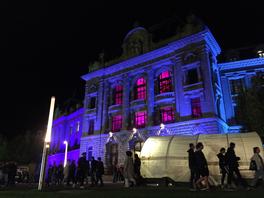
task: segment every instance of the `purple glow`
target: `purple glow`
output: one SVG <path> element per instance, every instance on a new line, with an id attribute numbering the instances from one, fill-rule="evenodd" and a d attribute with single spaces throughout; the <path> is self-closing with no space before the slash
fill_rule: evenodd
<path id="1" fill-rule="evenodd" d="M 164 71 L 166 72 L 162 72 L 159 76 L 159 87 L 160 93 L 163 93 L 172 91 L 172 87 L 171 74 L 169 71 Z"/>
<path id="2" fill-rule="evenodd" d="M 112 131 L 115 132 L 120 131 L 122 127 L 122 116 L 120 115 L 115 115 L 114 117 L 113 115 L 112 122 Z"/>
<path id="3" fill-rule="evenodd" d="M 60 153 L 56 154 L 48 156 L 48 166 L 53 165 L 55 163 L 57 166 L 61 164 L 63 165 L 64 161 L 65 154 L 63 153 Z M 79 149 L 75 149 L 77 150 L 68 151 L 67 158 L 70 161 L 75 160 L 75 162 L 77 162 L 79 158 Z"/>
<path id="4" fill-rule="evenodd" d="M 202 116 L 201 106 L 200 99 L 201 98 L 194 98 L 192 99 L 191 100 L 192 115 L 194 118 L 198 118 Z"/>
<path id="5" fill-rule="evenodd" d="M 118 84 L 115 88 L 114 93 L 114 100 L 115 104 L 122 104 L 122 100 L 123 90 L 123 86 L 119 85 Z"/>
<path id="6" fill-rule="evenodd" d="M 165 123 L 169 123 L 174 121 L 174 112 L 172 107 L 163 107 L 165 108 L 161 108 L 161 114 L 162 122 Z"/>
<path id="7" fill-rule="evenodd" d="M 136 83 L 136 89 L 135 89 L 136 91 L 135 96 L 136 94 L 136 99 L 146 99 L 146 80 L 142 77 L 138 79 Z"/>
<path id="8" fill-rule="evenodd" d="M 146 121 L 147 115 L 146 111 L 142 111 L 140 112 L 136 112 L 135 115 L 135 124 L 137 128 L 144 128 L 146 124 Z"/>
<path id="9" fill-rule="evenodd" d="M 94 134 L 94 119 L 90 120 L 89 121 L 89 129 L 88 133 L 89 135 Z"/>

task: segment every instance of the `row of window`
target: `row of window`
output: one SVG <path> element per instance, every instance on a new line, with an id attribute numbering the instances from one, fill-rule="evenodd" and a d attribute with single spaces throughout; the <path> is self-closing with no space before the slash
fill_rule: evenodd
<path id="1" fill-rule="evenodd" d="M 160 110 L 160 114 L 161 122 L 164 123 L 169 123 L 174 122 L 175 116 L 173 107 L 169 106 L 170 107 L 162 107 Z M 134 119 L 134 124 L 136 128 L 143 128 L 146 126 L 147 122 L 147 111 L 138 111 L 140 112 L 135 112 Z M 191 103 L 192 117 L 194 118 L 198 118 L 202 116 L 200 98 L 193 98 L 192 100 L 191 98 Z M 110 129 L 114 132 L 120 131 L 122 127 L 122 115 L 120 114 L 116 115 L 115 114 L 112 118 L 112 129 Z M 89 123 L 89 129 L 88 134 L 90 135 L 94 133 L 94 120 L 90 120 Z"/>
<path id="2" fill-rule="evenodd" d="M 165 92 L 170 92 L 173 90 L 172 81 L 172 76 L 170 71 L 165 71 L 160 74 L 158 78 L 157 87 L 155 85 L 155 92 L 158 94 L 167 93 Z M 134 88 L 133 100 L 139 99 L 143 99 L 145 100 L 147 95 L 146 80 L 143 76 L 137 79 Z M 120 105 L 122 104 L 123 96 L 123 87 L 122 85 L 118 85 L 113 88 L 112 95 L 112 105 Z M 187 79 L 186 83 L 189 84 L 193 84 L 198 82 L 198 79 L 197 68 L 192 69 L 188 70 L 187 75 Z M 96 107 L 96 97 L 91 97 L 90 100 L 89 104 L 89 108 L 92 109 Z"/>

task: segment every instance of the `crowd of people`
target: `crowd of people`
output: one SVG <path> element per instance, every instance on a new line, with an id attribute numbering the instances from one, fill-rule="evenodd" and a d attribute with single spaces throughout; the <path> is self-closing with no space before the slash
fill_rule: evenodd
<path id="1" fill-rule="evenodd" d="M 0 163 L 0 185 L 5 187 L 15 185 L 15 181 L 17 173 L 17 167 L 16 163 L 11 161 L 11 162 Z"/>
<path id="2" fill-rule="evenodd" d="M 96 161 L 94 157 L 93 158 L 92 156 L 90 161 L 86 159 L 86 153 L 83 153 L 76 164 L 75 160 L 69 161 L 68 160 L 65 167 L 61 164 L 57 166 L 56 166 L 55 162 L 54 164 L 49 166 L 47 175 L 46 180 L 46 184 L 47 186 L 65 184 L 69 186 L 72 185 L 72 187 L 76 187 L 76 184 L 79 184 L 80 188 L 84 188 L 84 183 L 88 183 L 88 177 L 92 178 L 91 179 L 90 184 L 91 182 L 91 186 L 102 186 L 104 185 L 102 176 L 104 173 L 104 165 L 100 157 L 98 157 Z"/>
<path id="3" fill-rule="evenodd" d="M 47 186 L 64 184 L 65 185 L 74 187 L 78 186 L 82 189 L 86 183 L 91 185 L 89 186 L 104 186 L 103 176 L 105 172 L 103 163 L 100 157 L 96 159 L 91 156 L 91 160 L 87 160 L 86 153 L 82 153 L 82 156 L 78 159 L 77 163 L 73 160 L 66 163 L 65 167 L 61 164 L 57 165 L 54 163 L 53 165 L 49 165 L 45 180 Z M 235 143 L 231 142 L 227 150 L 225 148 L 221 148 L 218 154 L 216 154 L 219 160 L 219 166 L 221 177 L 221 188 L 224 189 L 233 190 L 240 185 L 245 189 L 249 190 L 257 186 L 259 179 L 262 179 L 262 184 L 264 188 L 264 163 L 260 153 L 260 147 L 254 147 L 249 170 L 255 171 L 255 176 L 250 184 L 240 175 L 239 165 L 240 157 L 237 156 L 235 152 Z M 200 141 L 195 145 L 192 143 L 189 144 L 188 154 L 188 158 L 190 173 L 190 191 L 204 190 L 208 191 L 210 188 L 210 174 L 206 157 L 203 152 L 204 146 Z M 113 176 L 112 181 L 113 183 L 120 182 L 124 183 L 124 187 L 129 187 L 142 185 L 144 183 L 144 179 L 142 178 L 140 170 L 141 166 L 141 161 L 138 155 L 134 154 L 130 151 L 126 151 L 126 156 L 123 164 L 114 164 L 112 170 Z M 19 175 L 17 171 L 17 166 L 15 162 L 10 162 L 6 163 L 0 163 L 0 186 L 11 186 L 15 184 L 17 175 Z M 30 177 L 24 176 L 21 172 L 21 178 L 26 178 Z"/>
<path id="4" fill-rule="evenodd" d="M 250 186 L 242 176 L 241 176 L 239 168 L 239 163 L 240 157 L 237 156 L 235 152 L 235 143 L 231 142 L 228 149 L 221 148 L 217 156 L 219 160 L 219 165 L 221 176 L 221 188 L 223 189 L 225 188 L 229 190 L 234 190 L 239 184 L 243 187 L 248 190 L 250 190 L 255 187 L 256 187 L 257 183 L 260 178 L 262 179 L 262 184 L 264 187 L 264 165 L 263 160 L 260 154 L 260 147 L 253 147 L 253 155 L 251 158 L 251 162 L 254 162 L 254 168 L 249 168 L 255 171 L 255 176 Z M 199 142 L 195 145 L 190 142 L 188 153 L 189 164 L 190 174 L 190 191 L 205 190 L 210 190 L 209 179 L 210 172 L 209 174 L 208 164 L 204 154 L 202 150 L 204 149 L 203 143 Z M 224 183 L 227 175 L 227 184 Z"/>

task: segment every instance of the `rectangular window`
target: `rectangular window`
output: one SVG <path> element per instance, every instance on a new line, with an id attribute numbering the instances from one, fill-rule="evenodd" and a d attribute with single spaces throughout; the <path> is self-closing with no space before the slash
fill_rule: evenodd
<path id="1" fill-rule="evenodd" d="M 194 84 L 198 82 L 198 77 L 197 68 L 194 68 L 187 71 L 187 84 Z"/>
<path id="2" fill-rule="evenodd" d="M 162 72 L 159 77 L 159 89 L 160 93 L 171 92 L 172 90 L 172 84 L 171 75 L 169 71 L 164 71 L 166 72 Z"/>
<path id="3" fill-rule="evenodd" d="M 162 123 L 170 123 L 174 121 L 174 114 L 173 107 L 163 107 L 165 108 L 161 108 L 161 119 Z"/>
<path id="4" fill-rule="evenodd" d="M 114 94 L 114 98 L 115 104 L 122 104 L 122 100 L 123 90 L 123 86 L 119 85 L 115 87 Z"/>
<path id="5" fill-rule="evenodd" d="M 231 92 L 233 94 L 238 94 L 242 92 L 244 88 L 243 79 L 241 78 L 242 79 L 230 80 Z"/>
<path id="6" fill-rule="evenodd" d="M 115 132 L 120 131 L 122 127 L 122 116 L 120 115 L 116 115 L 112 117 L 112 131 Z"/>
<path id="7" fill-rule="evenodd" d="M 87 159 L 90 161 L 92 159 L 93 153 L 93 148 L 91 145 L 89 148 L 88 146 L 87 153 Z"/>
<path id="8" fill-rule="evenodd" d="M 136 83 L 136 94 L 135 92 L 136 99 L 146 99 L 146 82 L 144 78 L 139 78 Z"/>
<path id="9" fill-rule="evenodd" d="M 89 128 L 88 135 L 94 134 L 94 120 L 90 120 L 89 123 Z"/>
<path id="10" fill-rule="evenodd" d="M 70 135 L 72 135 L 73 131 L 73 126 L 70 126 L 69 132 L 70 130 Z"/>
<path id="11" fill-rule="evenodd" d="M 96 105 L 96 97 L 91 97 L 90 100 L 90 109 L 94 109 Z"/>
<path id="12" fill-rule="evenodd" d="M 191 99 L 192 117 L 197 118 L 202 116 L 201 107 L 200 98 L 195 98 Z"/>
<path id="13" fill-rule="evenodd" d="M 142 111 L 140 112 L 136 112 L 135 115 L 135 122 L 136 128 L 144 128 L 146 125 L 147 114 L 146 111 Z"/>
<path id="14" fill-rule="evenodd" d="M 79 132 L 80 128 L 80 121 L 77 121 L 76 132 Z"/>

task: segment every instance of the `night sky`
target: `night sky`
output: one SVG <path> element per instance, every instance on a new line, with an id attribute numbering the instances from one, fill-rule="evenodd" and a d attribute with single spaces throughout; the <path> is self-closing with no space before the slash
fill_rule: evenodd
<path id="1" fill-rule="evenodd" d="M 88 64 L 97 59 L 99 53 L 104 51 L 107 57 L 118 57 L 121 52 L 122 41 L 128 31 L 132 29 L 135 21 L 147 28 L 165 21 L 171 17 L 178 20 L 183 20 L 191 12 L 198 16 L 211 30 L 222 49 L 227 49 L 252 45 L 264 42 L 264 18 L 263 5 L 256 1 L 248 1 L 251 5 L 240 0 L 235 3 L 222 3 L 225 1 L 211 1 L 203 4 L 193 3 L 189 1 L 144 1 L 124 1 L 120 4 L 114 1 L 64 1 L 58 2 L 45 0 L 45 1 L 12 1 L 1 2 L 1 40 L 0 44 L 1 52 L 0 60 L 1 66 L 1 116 L 0 133 L 10 137 L 28 130 L 33 130 L 43 129 L 47 123 L 50 99 L 52 95 L 56 96 L 57 104 L 61 104 L 67 99 L 73 96 L 82 99 L 84 91 L 84 83 L 79 76 L 88 72 Z"/>

